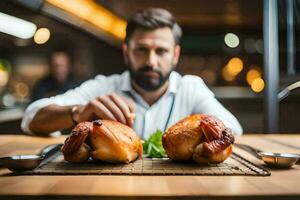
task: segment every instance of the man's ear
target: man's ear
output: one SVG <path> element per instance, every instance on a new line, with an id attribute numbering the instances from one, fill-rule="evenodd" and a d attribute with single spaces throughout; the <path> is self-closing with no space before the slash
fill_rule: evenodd
<path id="1" fill-rule="evenodd" d="M 177 63 L 178 63 L 181 51 L 181 47 L 178 45 L 176 45 L 175 48 L 174 52 L 173 65 L 177 65 Z"/>
<path id="2" fill-rule="evenodd" d="M 125 64 L 128 65 L 128 55 L 129 57 L 128 52 L 128 45 L 125 43 L 122 44 L 123 57 Z"/>

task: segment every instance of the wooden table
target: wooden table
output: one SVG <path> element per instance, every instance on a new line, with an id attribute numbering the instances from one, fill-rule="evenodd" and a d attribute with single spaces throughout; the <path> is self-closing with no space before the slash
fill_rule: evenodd
<path id="1" fill-rule="evenodd" d="M 118 199 L 123 197 L 135 199 L 179 199 L 183 198 L 190 199 L 293 199 L 300 199 L 300 164 L 291 169 L 285 170 L 275 169 L 271 170 L 271 176 L 267 177 L 235 176 L 107 176 L 46 176 L 8 176 L 8 169 L 0 169 L 0 199 L 14 199 L 17 197 L 23 199 L 39 199 L 43 198 L 48 199 L 60 199 L 64 198 L 71 199 Z M 25 136 L 9 135 L 0 135 L 0 156 L 7 156 L 16 154 L 37 153 L 39 149 L 49 144 L 63 142 L 65 137 L 53 138 L 45 138 Z M 236 139 L 240 143 L 248 144 L 266 151 L 288 152 L 293 153 L 300 153 L 300 135 L 246 135 Z M 246 152 L 235 148 L 235 151 L 241 154 L 251 161 L 257 164 L 262 164 L 262 162 Z"/>

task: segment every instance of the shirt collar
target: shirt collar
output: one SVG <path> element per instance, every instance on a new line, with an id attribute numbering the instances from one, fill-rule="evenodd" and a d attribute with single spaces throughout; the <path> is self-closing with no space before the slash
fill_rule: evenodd
<path id="1" fill-rule="evenodd" d="M 180 76 L 177 72 L 173 71 L 172 71 L 169 78 L 169 86 L 167 92 L 173 93 L 176 94 L 178 85 L 178 76 Z"/>
<path id="2" fill-rule="evenodd" d="M 131 83 L 129 71 L 127 70 L 121 74 L 122 78 L 121 86 L 120 86 L 122 91 L 127 92 L 129 92 L 133 90 Z M 171 72 L 169 79 L 169 86 L 167 92 L 168 93 L 172 93 L 176 94 L 177 90 L 178 81 L 177 77 L 180 76 L 177 72 L 173 71 L 174 72 Z"/>
<path id="3" fill-rule="evenodd" d="M 122 78 L 121 85 L 120 87 L 121 91 L 128 92 L 132 91 L 133 89 L 131 85 L 130 75 L 128 70 L 127 70 L 121 74 Z"/>

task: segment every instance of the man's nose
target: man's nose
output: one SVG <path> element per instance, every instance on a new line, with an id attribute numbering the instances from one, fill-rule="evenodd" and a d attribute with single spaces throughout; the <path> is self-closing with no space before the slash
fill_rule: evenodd
<path id="1" fill-rule="evenodd" d="M 157 55 L 154 53 L 156 52 L 150 51 L 148 56 L 146 64 L 151 67 L 154 67 L 158 65 L 158 64 L 157 61 L 158 63 Z"/>

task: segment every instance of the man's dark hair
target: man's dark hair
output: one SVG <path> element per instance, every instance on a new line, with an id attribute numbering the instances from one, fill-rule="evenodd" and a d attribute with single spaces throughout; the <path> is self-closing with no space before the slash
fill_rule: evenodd
<path id="1" fill-rule="evenodd" d="M 169 27 L 171 30 L 173 34 L 175 41 L 176 45 L 180 43 L 180 39 L 182 35 L 182 31 L 180 26 L 178 25 L 173 16 L 170 12 L 164 9 L 160 8 L 148 8 L 138 11 L 129 21 L 126 30 L 126 35 L 125 42 L 128 43 L 132 35 L 136 29 L 154 30 L 160 28 Z"/>

